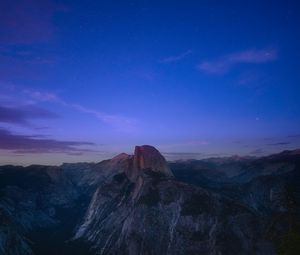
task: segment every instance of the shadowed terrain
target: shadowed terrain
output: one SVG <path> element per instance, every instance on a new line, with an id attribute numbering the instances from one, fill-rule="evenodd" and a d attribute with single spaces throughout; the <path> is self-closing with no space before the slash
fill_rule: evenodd
<path id="1" fill-rule="evenodd" d="M 162 155 L 152 146 L 137 146 L 133 155 L 121 154 L 111 159 L 95 164 L 83 163 L 62 165 L 57 167 L 32 165 L 28 167 L 8 166 L 0 166 L 0 254 L 12 255 L 25 254 L 202 254 L 298 254 L 299 248 L 300 210 L 299 206 L 300 194 L 300 155 L 295 151 L 288 151 L 262 158 L 214 158 L 202 160 L 192 160 L 167 163 Z"/>

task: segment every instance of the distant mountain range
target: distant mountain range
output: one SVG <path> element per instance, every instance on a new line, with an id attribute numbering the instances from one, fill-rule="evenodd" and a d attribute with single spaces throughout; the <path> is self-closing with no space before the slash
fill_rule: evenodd
<path id="1" fill-rule="evenodd" d="M 0 254 L 7 255 L 113 254 L 136 255 L 184 254 L 219 255 L 251 254 L 265 255 L 282 254 L 289 255 L 300 254 L 300 150 L 288 151 L 261 158 L 217 158 L 171 162 L 167 163 L 162 155 L 152 145 L 136 146 L 133 156 L 123 153 L 111 159 L 96 163 L 64 164 L 60 166 L 49 166 L 33 165 L 26 167 L 6 165 L 0 167 Z"/>

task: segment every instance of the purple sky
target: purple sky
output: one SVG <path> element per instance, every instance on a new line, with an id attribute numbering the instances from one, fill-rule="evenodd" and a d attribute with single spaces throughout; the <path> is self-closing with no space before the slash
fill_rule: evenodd
<path id="1" fill-rule="evenodd" d="M 241 155 L 259 156 L 300 147 L 300 80 L 299 76 L 300 52 L 300 34 L 298 26 L 300 22 L 300 6 L 297 1 L 260 1 L 227 1 L 223 3 L 216 1 L 103 1 L 5 0 L 0 3 L 0 164 L 59 164 L 63 162 L 100 161 L 122 152 L 132 153 L 135 145 L 148 144 L 155 145 L 169 160 L 220 156 Z"/>

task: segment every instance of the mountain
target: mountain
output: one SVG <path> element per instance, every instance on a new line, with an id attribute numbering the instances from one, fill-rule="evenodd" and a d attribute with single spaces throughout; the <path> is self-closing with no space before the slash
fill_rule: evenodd
<path id="1" fill-rule="evenodd" d="M 281 153 L 259 158 L 240 158 L 238 161 L 232 158 L 197 160 L 187 162 L 175 163 L 170 164 L 176 178 L 188 183 L 204 188 L 232 199 L 244 205 L 256 214 L 258 218 L 263 220 L 264 238 L 272 241 L 274 250 L 279 254 L 300 254 L 300 155 L 298 149 L 293 151 L 285 151 Z"/>
<path id="2" fill-rule="evenodd" d="M 111 159 L 96 164 L 88 163 L 66 164 L 59 166 L 43 166 L 33 165 L 28 167 L 8 166 L 0 166 L 0 254 L 12 255 L 25 254 L 126 254 L 130 255 L 141 254 L 209 254 L 213 255 L 238 254 L 299 254 L 300 205 L 300 154 L 293 152 L 286 152 L 261 158 L 238 158 L 196 160 L 167 163 L 162 155 L 152 146 L 144 145 L 135 147 L 133 156 L 123 153 Z"/>

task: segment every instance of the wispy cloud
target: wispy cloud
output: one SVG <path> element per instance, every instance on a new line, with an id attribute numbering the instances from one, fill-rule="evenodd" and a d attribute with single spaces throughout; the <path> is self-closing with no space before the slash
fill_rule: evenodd
<path id="1" fill-rule="evenodd" d="M 80 155 L 86 152 L 95 152 L 94 150 L 82 148 L 81 146 L 94 146 L 95 144 L 90 142 L 68 141 L 63 141 L 52 139 L 46 139 L 41 136 L 37 135 L 29 135 L 13 134 L 8 130 L 0 128 L 0 150 L 6 150 L 17 154 L 34 153 L 32 154 L 51 153 L 64 153 L 70 155 Z"/>
<path id="2" fill-rule="evenodd" d="M 162 154 L 164 155 L 166 159 L 170 161 L 177 160 L 183 160 L 196 159 L 200 159 L 204 157 L 204 155 L 203 153 L 191 152 L 163 152 Z"/>
<path id="3" fill-rule="evenodd" d="M 261 155 L 266 153 L 266 151 L 262 149 L 258 148 L 258 149 L 253 150 L 248 153 L 251 155 Z"/>
<path id="4" fill-rule="evenodd" d="M 162 152 L 162 153 L 166 158 L 166 159 L 171 161 L 176 160 L 192 160 L 190 159 L 198 160 L 213 157 L 218 157 L 223 156 L 222 154 L 212 153 L 193 152 Z"/>
<path id="5" fill-rule="evenodd" d="M 159 61 L 162 63 L 172 63 L 177 62 L 185 58 L 191 54 L 193 52 L 190 50 L 188 50 L 182 53 L 177 55 L 171 56 L 166 57 Z"/>
<path id="6" fill-rule="evenodd" d="M 259 73 L 254 71 L 245 71 L 247 72 L 242 72 L 239 76 L 237 80 L 237 84 L 243 86 L 249 86 L 258 85 L 263 83 L 265 79 L 265 77 Z"/>
<path id="7" fill-rule="evenodd" d="M 47 110 L 35 106 L 27 105 L 29 106 L 17 107 L 9 107 L 1 106 L 0 104 L 0 123 L 7 123 L 16 124 L 20 125 L 31 126 L 31 120 L 36 119 L 50 119 L 57 118 L 60 116 L 56 114 Z"/>
<path id="8" fill-rule="evenodd" d="M 57 56 L 56 52 L 52 50 L 46 50 L 44 46 L 38 45 L 34 45 L 12 44 L 14 45 L 7 44 L 9 45 L 0 45 L 0 64 L 6 65 L 10 64 L 10 63 L 14 65 L 19 64 L 35 65 L 46 64 L 54 64 L 58 62 L 61 58 Z"/>
<path id="9" fill-rule="evenodd" d="M 45 102 L 55 102 L 63 104 L 67 105 L 66 104 L 66 102 L 62 99 L 55 93 L 51 92 L 39 91 L 35 90 L 25 89 L 26 90 L 22 90 L 22 94 L 23 93 L 27 95 L 31 98 L 38 101 Z"/>
<path id="10" fill-rule="evenodd" d="M 189 145 L 208 145 L 211 143 L 205 140 L 191 140 L 189 141 L 188 141 L 184 144 Z"/>
<path id="11" fill-rule="evenodd" d="M 118 130 L 123 131 L 130 132 L 136 130 L 138 122 L 136 119 L 123 116 L 115 114 L 109 114 L 105 112 L 85 106 L 81 104 L 66 101 L 66 100 L 57 94 L 52 92 L 34 90 L 30 89 L 23 89 L 11 88 L 14 92 L 23 94 L 28 98 L 37 103 L 42 102 L 48 102 L 61 105 L 61 106 L 69 108 L 81 113 L 88 114 L 95 117 L 102 122 L 113 127 Z"/>
<path id="12" fill-rule="evenodd" d="M 94 116 L 101 121 L 107 124 L 113 125 L 115 127 L 120 128 L 124 128 L 128 129 L 132 128 L 136 125 L 137 121 L 134 119 L 129 118 L 118 115 L 108 114 L 104 112 L 84 106 L 80 104 L 67 102 L 56 94 L 47 92 L 44 93 L 39 91 L 33 91 L 29 94 L 34 98 L 41 101 L 47 101 L 59 103 L 63 105 L 71 108 L 77 111 L 82 113 L 86 113 Z"/>
<path id="13" fill-rule="evenodd" d="M 269 146 L 277 146 L 288 145 L 292 143 L 290 142 L 275 142 L 277 143 L 272 143 L 266 144 Z"/>
<path id="14" fill-rule="evenodd" d="M 276 49 L 271 48 L 269 49 L 263 49 L 259 50 L 255 49 L 250 49 L 238 52 L 235 52 L 221 57 L 214 60 L 210 60 L 204 61 L 197 66 L 197 69 L 203 72 L 210 74 L 224 74 L 228 72 L 236 66 L 240 64 L 259 64 L 268 62 L 276 60 L 278 58 L 278 54 Z"/>
<path id="15" fill-rule="evenodd" d="M 174 148 L 191 147 L 200 147 L 209 145 L 210 143 L 209 141 L 200 139 L 196 139 L 192 140 L 189 140 L 175 143 L 161 144 L 160 147 L 166 150 L 173 150 Z"/>
<path id="16" fill-rule="evenodd" d="M 295 134 L 293 135 L 289 135 L 285 137 L 289 138 L 300 138 L 300 134 Z"/>
<path id="17" fill-rule="evenodd" d="M 70 104 L 71 107 L 79 111 L 79 112 L 91 114 L 103 122 L 117 127 L 125 127 L 129 128 L 135 126 L 137 122 L 135 119 L 133 119 L 117 115 L 112 115 L 93 109 L 85 107 L 79 104 Z"/>

